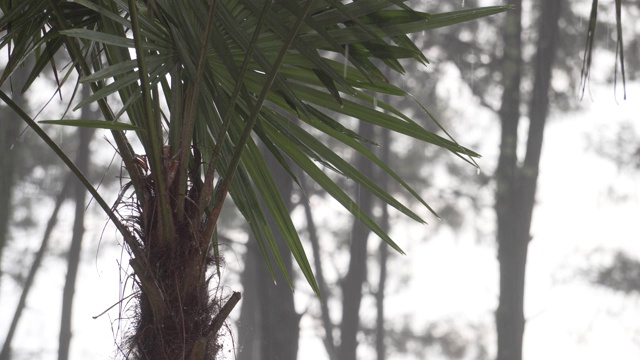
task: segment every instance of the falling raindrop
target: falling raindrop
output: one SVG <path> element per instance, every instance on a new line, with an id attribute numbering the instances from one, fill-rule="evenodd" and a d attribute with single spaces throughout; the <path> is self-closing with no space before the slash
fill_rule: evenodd
<path id="1" fill-rule="evenodd" d="M 475 57 L 474 50 L 472 50 L 471 68 L 471 86 L 472 90 L 474 88 L 475 72 L 474 73 Z"/>
<path id="2" fill-rule="evenodd" d="M 377 98 L 374 97 L 373 100 L 373 104 L 375 110 L 377 107 Z"/>
<path id="3" fill-rule="evenodd" d="M 477 167 L 476 168 L 476 174 L 479 175 L 481 174 L 481 170 L 479 166 Z"/>
<path id="4" fill-rule="evenodd" d="M 465 7 L 465 0 L 462 0 L 462 7 Z"/>
<path id="5" fill-rule="evenodd" d="M 359 183 L 355 185 L 355 190 L 356 190 L 354 202 L 350 203 L 350 212 L 354 215 L 356 216 L 356 221 L 360 216 L 361 212 L 361 208 L 359 206 L 361 195 L 360 197 L 360 192 L 361 188 Z M 353 242 L 354 231 L 354 227 L 352 225 L 350 235 L 350 243 Z M 353 208 L 355 205 L 355 209 Z"/>
<path id="6" fill-rule="evenodd" d="M 343 78 L 346 78 L 347 76 L 348 61 L 349 55 L 349 46 L 348 44 L 345 46 L 344 59 Z"/>

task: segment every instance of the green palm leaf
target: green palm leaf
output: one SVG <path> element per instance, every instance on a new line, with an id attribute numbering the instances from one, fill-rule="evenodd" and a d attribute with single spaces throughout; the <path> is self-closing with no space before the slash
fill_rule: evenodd
<path id="1" fill-rule="evenodd" d="M 255 0 L 219 0 L 213 3 L 201 0 L 172 1 L 168 0 L 143 1 L 35 0 L 11 6 L 12 2 L 3 1 L 0 28 L 6 29 L 1 46 L 11 46 L 9 61 L 0 79 L 1 84 L 29 57 L 36 55 L 31 81 L 52 63 L 54 54 L 66 49 L 83 83 L 91 85 L 94 93 L 76 107 L 97 101 L 110 124 L 75 121 L 68 124 L 102 127 L 112 130 L 142 207 L 150 206 L 148 184 L 134 158 L 127 136 L 138 136 L 149 160 L 154 190 L 158 197 L 162 236 L 170 239 L 187 220 L 210 242 L 227 191 L 249 224 L 271 270 L 270 255 L 282 272 L 286 271 L 272 232 L 282 232 L 293 255 L 314 291 L 318 291 L 306 254 L 258 146 L 257 138 L 276 158 L 286 172 L 295 178 L 287 160 L 291 160 L 382 239 L 401 252 L 399 248 L 317 164 L 346 176 L 414 220 L 423 220 L 309 133 L 311 129 L 342 142 L 377 165 L 433 213 L 426 201 L 394 172 L 362 144 L 375 139 L 365 139 L 345 125 L 344 118 L 354 118 L 449 150 L 460 157 L 474 157 L 478 154 L 426 129 L 384 102 L 375 100 L 379 95 L 407 96 L 401 89 L 386 82 L 380 63 L 400 73 L 405 71 L 398 59 L 427 60 L 407 35 L 492 15 L 509 9 L 505 6 L 468 9 L 436 15 L 415 11 L 401 0 L 373 0 L 345 3 L 335 0 L 266 2 Z M 116 111 L 108 100 L 117 95 L 123 107 Z M 122 115 L 127 117 L 132 125 L 113 121 Z M 274 218 L 277 229 L 269 229 L 267 217 Z M 138 130 L 125 135 L 123 130 Z"/>

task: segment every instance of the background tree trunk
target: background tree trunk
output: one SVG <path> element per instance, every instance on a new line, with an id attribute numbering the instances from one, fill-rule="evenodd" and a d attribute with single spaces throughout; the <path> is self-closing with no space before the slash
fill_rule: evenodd
<path id="1" fill-rule="evenodd" d="M 504 32 L 504 43 L 505 51 L 503 67 L 503 83 L 504 89 L 500 114 L 502 126 L 500 156 L 496 174 L 497 188 L 496 199 L 498 254 L 500 265 L 500 295 L 496 318 L 498 341 L 498 360 L 518 360 L 522 358 L 522 348 L 525 323 L 524 312 L 524 294 L 526 262 L 532 214 L 534 205 L 538 172 L 544 129 L 548 108 L 548 96 L 552 65 L 556 48 L 561 1 L 555 0 L 544 0 L 539 18 L 539 26 L 534 86 L 529 108 L 529 118 L 530 122 L 526 154 L 523 164 L 519 166 L 516 152 L 518 141 L 517 135 L 521 100 L 520 84 L 522 72 L 521 37 L 521 1 L 511 1 L 516 5 L 516 9 L 508 12 Z"/>
<path id="2" fill-rule="evenodd" d="M 84 230 L 84 224 L 86 201 L 86 189 L 79 181 L 75 181 L 73 190 L 75 205 L 75 216 L 72 237 L 67 259 L 68 266 L 63 293 L 61 317 L 61 324 L 59 337 L 58 360 L 67 360 L 69 357 L 69 351 L 72 334 L 72 315 L 73 299 L 75 291 L 75 286 L 80 259 Z M 75 162 L 79 169 L 88 177 L 89 169 L 89 160 L 90 154 L 89 145 L 95 130 L 88 128 L 78 128 L 78 143 L 76 160 Z M 92 110 L 89 105 L 82 108 L 81 119 L 98 119 L 100 115 L 98 111 Z M 90 95 L 89 87 L 83 88 L 83 99 Z"/>
<path id="3" fill-rule="evenodd" d="M 379 274 L 378 287 L 376 297 L 377 314 L 376 319 L 376 348 L 377 360 L 386 360 L 386 347 L 385 340 L 386 336 L 385 325 L 385 313 L 384 309 L 385 297 L 385 292 L 387 276 L 387 261 L 389 253 L 389 246 L 384 241 L 380 241 L 379 250 L 379 263 L 380 269 Z M 386 129 L 382 129 L 382 134 L 381 149 L 382 153 L 380 158 L 385 164 L 389 164 L 390 154 L 390 132 Z M 380 220 L 380 225 L 384 232 L 389 232 L 389 216 L 387 204 L 382 204 L 382 214 Z M 389 191 L 388 186 L 389 179 L 387 174 L 380 172 L 380 185 L 383 190 Z"/>
<path id="4" fill-rule="evenodd" d="M 0 121 L 0 186 L 0 214 L 0 286 L 2 278 L 3 251 L 8 243 L 9 235 L 9 226 L 12 216 L 12 201 L 13 187 L 16 175 L 15 174 L 16 160 L 19 155 L 19 151 L 13 149 L 13 145 L 17 142 L 22 123 L 12 110 L 2 106 L 0 112 L 2 115 L 2 121 Z M 26 99 L 22 96 L 21 91 L 27 76 L 28 66 L 16 69 L 11 78 L 11 83 L 13 90 L 11 93 L 12 100 L 22 107 L 26 106 Z"/>
<path id="5" fill-rule="evenodd" d="M 328 303 L 331 294 L 329 291 L 325 280 L 318 234 L 309 200 L 304 198 L 301 202 L 304 208 L 307 226 L 307 231 L 312 248 L 313 254 L 314 269 L 320 292 L 322 297 L 320 305 L 321 307 L 321 316 L 324 332 L 323 342 L 325 346 L 329 360 L 337 360 L 336 347 L 333 332 L 334 326 L 331 319 Z M 301 173 L 299 178 L 303 189 L 307 190 L 305 176 Z"/>
<path id="6" fill-rule="evenodd" d="M 343 300 L 341 324 L 340 328 L 341 342 L 338 352 L 338 360 L 355 360 L 358 347 L 357 336 L 359 328 L 359 313 L 362 296 L 362 287 L 366 280 L 367 266 L 367 240 L 371 231 L 363 223 L 355 219 L 350 239 L 350 260 L 347 274 L 342 285 L 343 293 Z M 371 211 L 374 202 L 373 197 L 368 191 L 356 189 L 356 201 L 363 211 Z M 373 164 L 362 156 L 357 156 L 356 161 L 356 168 L 369 178 L 375 177 Z M 374 139 L 374 127 L 369 123 L 362 121 L 359 127 L 359 133 L 366 139 Z"/>
<path id="7" fill-rule="evenodd" d="M 261 348 L 261 320 L 259 310 L 258 287 L 257 283 L 258 279 L 258 263 L 262 261 L 256 241 L 250 238 L 247 243 L 247 249 L 244 258 L 244 269 L 242 273 L 241 280 L 243 287 L 243 300 L 241 306 L 238 324 L 238 352 L 237 356 L 238 360 L 261 360 L 260 354 Z"/>
<path id="8" fill-rule="evenodd" d="M 243 282 L 245 293 L 240 321 L 239 342 L 242 348 L 238 356 L 238 360 L 268 360 L 272 359 L 289 360 L 295 360 L 298 352 L 299 324 L 300 316 L 295 312 L 294 295 L 279 270 L 275 268 L 277 285 L 274 285 L 273 278 L 260 254 L 255 241 L 250 240 L 247 249 Z M 279 190 L 288 209 L 292 210 L 291 194 L 293 186 L 292 181 L 288 174 L 283 171 L 278 161 L 266 150 L 264 154 L 267 164 L 271 170 Z M 278 231 L 273 231 L 288 273 L 293 276 L 291 253 L 288 249 L 282 236 Z M 277 225 L 270 220 L 272 229 L 277 229 Z"/>
<path id="9" fill-rule="evenodd" d="M 503 87 L 502 104 L 499 113 L 501 121 L 501 136 L 500 153 L 496 176 L 496 200 L 498 257 L 500 270 L 499 303 L 496 313 L 496 321 L 498 348 L 497 360 L 516 360 L 521 358 L 524 325 L 523 304 L 525 267 L 528 238 L 528 227 L 524 229 L 526 238 L 517 235 L 517 230 L 523 226 L 516 223 L 512 211 L 519 208 L 514 195 L 517 191 L 516 186 L 518 127 L 520 115 L 520 103 L 521 99 L 520 88 L 522 67 L 521 38 L 522 27 L 521 23 L 522 1 L 512 0 L 515 8 L 507 13 L 504 28 Z"/>
<path id="10" fill-rule="evenodd" d="M 70 188 L 71 176 L 68 176 L 64 186 L 60 191 L 56 198 L 54 208 L 46 226 L 42 241 L 39 249 L 35 256 L 24 285 L 23 290 L 15 310 L 11 324 L 0 353 L 0 360 L 11 360 L 12 341 L 24 309 L 26 305 L 26 300 L 34 282 L 38 270 L 41 264 L 47 249 L 51 234 L 57 222 L 58 213 L 61 207 L 68 195 Z"/>

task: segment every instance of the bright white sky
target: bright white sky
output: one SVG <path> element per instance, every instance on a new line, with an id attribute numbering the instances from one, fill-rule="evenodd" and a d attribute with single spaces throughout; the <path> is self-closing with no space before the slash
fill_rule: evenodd
<path id="1" fill-rule="evenodd" d="M 628 100 L 615 102 L 611 85 L 592 89 L 592 101 L 587 95 L 582 102 L 584 109 L 572 114 L 552 113 L 545 137 L 538 196 L 538 205 L 535 211 L 527 272 L 525 360 L 543 359 L 622 360 L 640 358 L 640 327 L 637 323 L 640 308 L 637 296 L 627 297 L 588 284 L 579 272 L 591 266 L 589 254 L 597 250 L 622 250 L 640 258 L 640 247 L 637 243 L 640 232 L 640 207 L 638 174 L 622 171 L 587 147 L 589 137 L 612 136 L 622 123 L 630 123 L 640 133 L 637 116 L 640 93 L 640 84 L 630 84 L 627 90 Z M 493 346 L 493 312 L 497 304 L 497 261 L 492 243 L 479 243 L 472 232 L 435 231 L 427 227 L 403 224 L 393 230 L 396 239 L 410 253 L 402 260 L 406 268 L 389 271 L 410 272 L 413 277 L 399 293 L 389 294 L 388 317 L 412 317 L 417 328 L 426 327 L 430 322 L 446 319 L 469 321 L 484 325 L 486 339 Z M 74 359 L 111 359 L 114 353 L 112 328 L 116 329 L 117 308 L 97 320 L 91 319 L 118 300 L 119 282 L 117 270 L 121 252 L 113 245 L 114 231 L 107 227 L 97 261 L 96 250 L 104 222 L 102 217 L 90 225 L 85 239 L 84 260 L 78 281 L 75 304 L 72 352 Z M 65 270 L 59 260 L 47 260 L 28 301 L 28 306 L 14 343 L 19 353 L 44 359 L 56 359 L 60 307 Z M 10 279 L 3 279 L 0 301 L 0 339 L 4 339 L 20 290 Z M 308 320 L 304 319 L 299 359 L 325 359 L 323 348 Z M 495 119 L 476 119 L 477 132 L 489 129 L 485 146 L 483 168 L 492 169 L 497 147 Z M 610 188 L 628 197 L 623 202 L 611 201 L 607 195 Z M 66 244 L 66 230 L 59 230 L 52 246 Z M 229 266 L 237 270 L 240 266 L 235 254 L 226 254 Z M 70 229 L 72 218 L 63 218 L 57 229 Z M 42 230 L 29 235 L 34 244 L 39 243 Z M 48 211 L 38 215 L 42 220 L 49 216 Z M 389 360 L 399 360 L 404 358 L 392 355 Z M 423 236 L 429 237 L 430 241 L 420 241 Z M 69 206 L 65 214 L 73 213 Z"/>
<path id="2" fill-rule="evenodd" d="M 632 84 L 627 88 L 628 100 L 616 103 L 611 85 L 592 89 L 592 100 L 587 95 L 582 102 L 584 109 L 574 113 L 552 113 L 546 131 L 536 208 L 531 232 L 533 239 L 530 245 L 527 273 L 526 308 L 527 327 L 525 333 L 524 359 L 576 359 L 591 360 L 640 358 L 640 327 L 637 323 L 640 307 L 636 296 L 626 297 L 608 290 L 590 285 L 582 274 L 584 270 L 608 262 L 607 255 L 594 256 L 593 252 L 622 250 L 640 259 L 640 247 L 637 243 L 640 227 L 637 217 L 640 211 L 638 174 L 617 168 L 612 162 L 597 155 L 588 145 L 589 139 L 612 138 L 621 124 L 630 124 L 640 133 L 636 115 L 640 84 Z M 413 224 L 404 224 L 392 231 L 400 245 L 408 251 L 405 261 L 393 263 L 407 268 L 390 268 L 391 272 L 411 272 L 412 278 L 405 290 L 388 296 L 388 318 L 413 318 L 416 328 L 424 328 L 433 322 L 444 319 L 459 322 L 469 321 L 481 325 L 491 350 L 495 355 L 493 313 L 497 305 L 498 264 L 492 243 L 480 242 L 472 231 L 455 234 L 450 231 L 438 231 Z M 480 151 L 485 157 L 481 164 L 484 169 L 493 169 L 497 146 L 495 120 L 476 118 L 474 131 L 487 131 L 485 148 Z M 318 332 L 309 330 L 301 348 L 301 359 L 326 359 L 322 344 L 316 338 Z M 608 195 L 611 188 L 628 198 L 620 202 L 612 201 Z M 363 359 L 369 358 L 370 353 L 360 352 Z M 391 355 L 388 359 L 405 359 Z"/>

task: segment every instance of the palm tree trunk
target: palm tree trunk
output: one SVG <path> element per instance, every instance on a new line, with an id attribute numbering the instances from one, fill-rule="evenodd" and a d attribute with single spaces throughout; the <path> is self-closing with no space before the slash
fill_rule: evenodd
<path id="1" fill-rule="evenodd" d="M 216 336 L 211 330 L 214 320 L 212 315 L 221 309 L 221 304 L 211 301 L 209 294 L 209 279 L 206 273 L 207 263 L 211 261 L 204 239 L 200 239 L 193 232 L 189 232 L 187 223 L 175 228 L 180 232 L 180 236 L 175 236 L 169 244 L 160 244 L 158 240 L 157 226 L 149 227 L 152 231 L 143 238 L 146 243 L 146 257 L 132 259 L 130 263 L 139 280 L 139 319 L 133 337 L 130 341 L 132 345 L 133 358 L 155 360 L 191 359 L 198 360 L 213 360 L 219 348 Z"/>
<path id="2" fill-rule="evenodd" d="M 129 224 L 136 232 L 142 245 L 129 263 L 136 276 L 138 306 L 134 315 L 137 321 L 123 356 L 134 359 L 167 360 L 181 359 L 198 360 L 214 360 L 221 346 L 218 337 L 218 331 L 231 310 L 240 299 L 240 293 L 233 293 L 226 301 L 218 296 L 211 298 L 209 283 L 216 276 L 207 272 L 219 260 L 215 256 L 210 237 L 204 236 L 202 230 L 194 220 L 197 209 L 195 202 L 186 200 L 184 221 L 176 220 L 173 226 L 175 233 L 161 241 L 159 236 L 162 230 L 157 200 L 152 187 L 144 188 L 143 198 L 133 203 L 122 205 L 133 207 L 137 215 L 132 217 Z M 174 211 L 178 190 L 172 186 L 169 196 L 172 202 L 170 210 Z M 198 199 L 195 186 L 188 189 L 188 198 Z M 165 157 L 167 167 L 171 166 L 170 157 Z M 192 179 L 197 181 L 198 175 L 194 173 Z M 146 176 L 147 181 L 151 182 L 151 176 Z"/>

